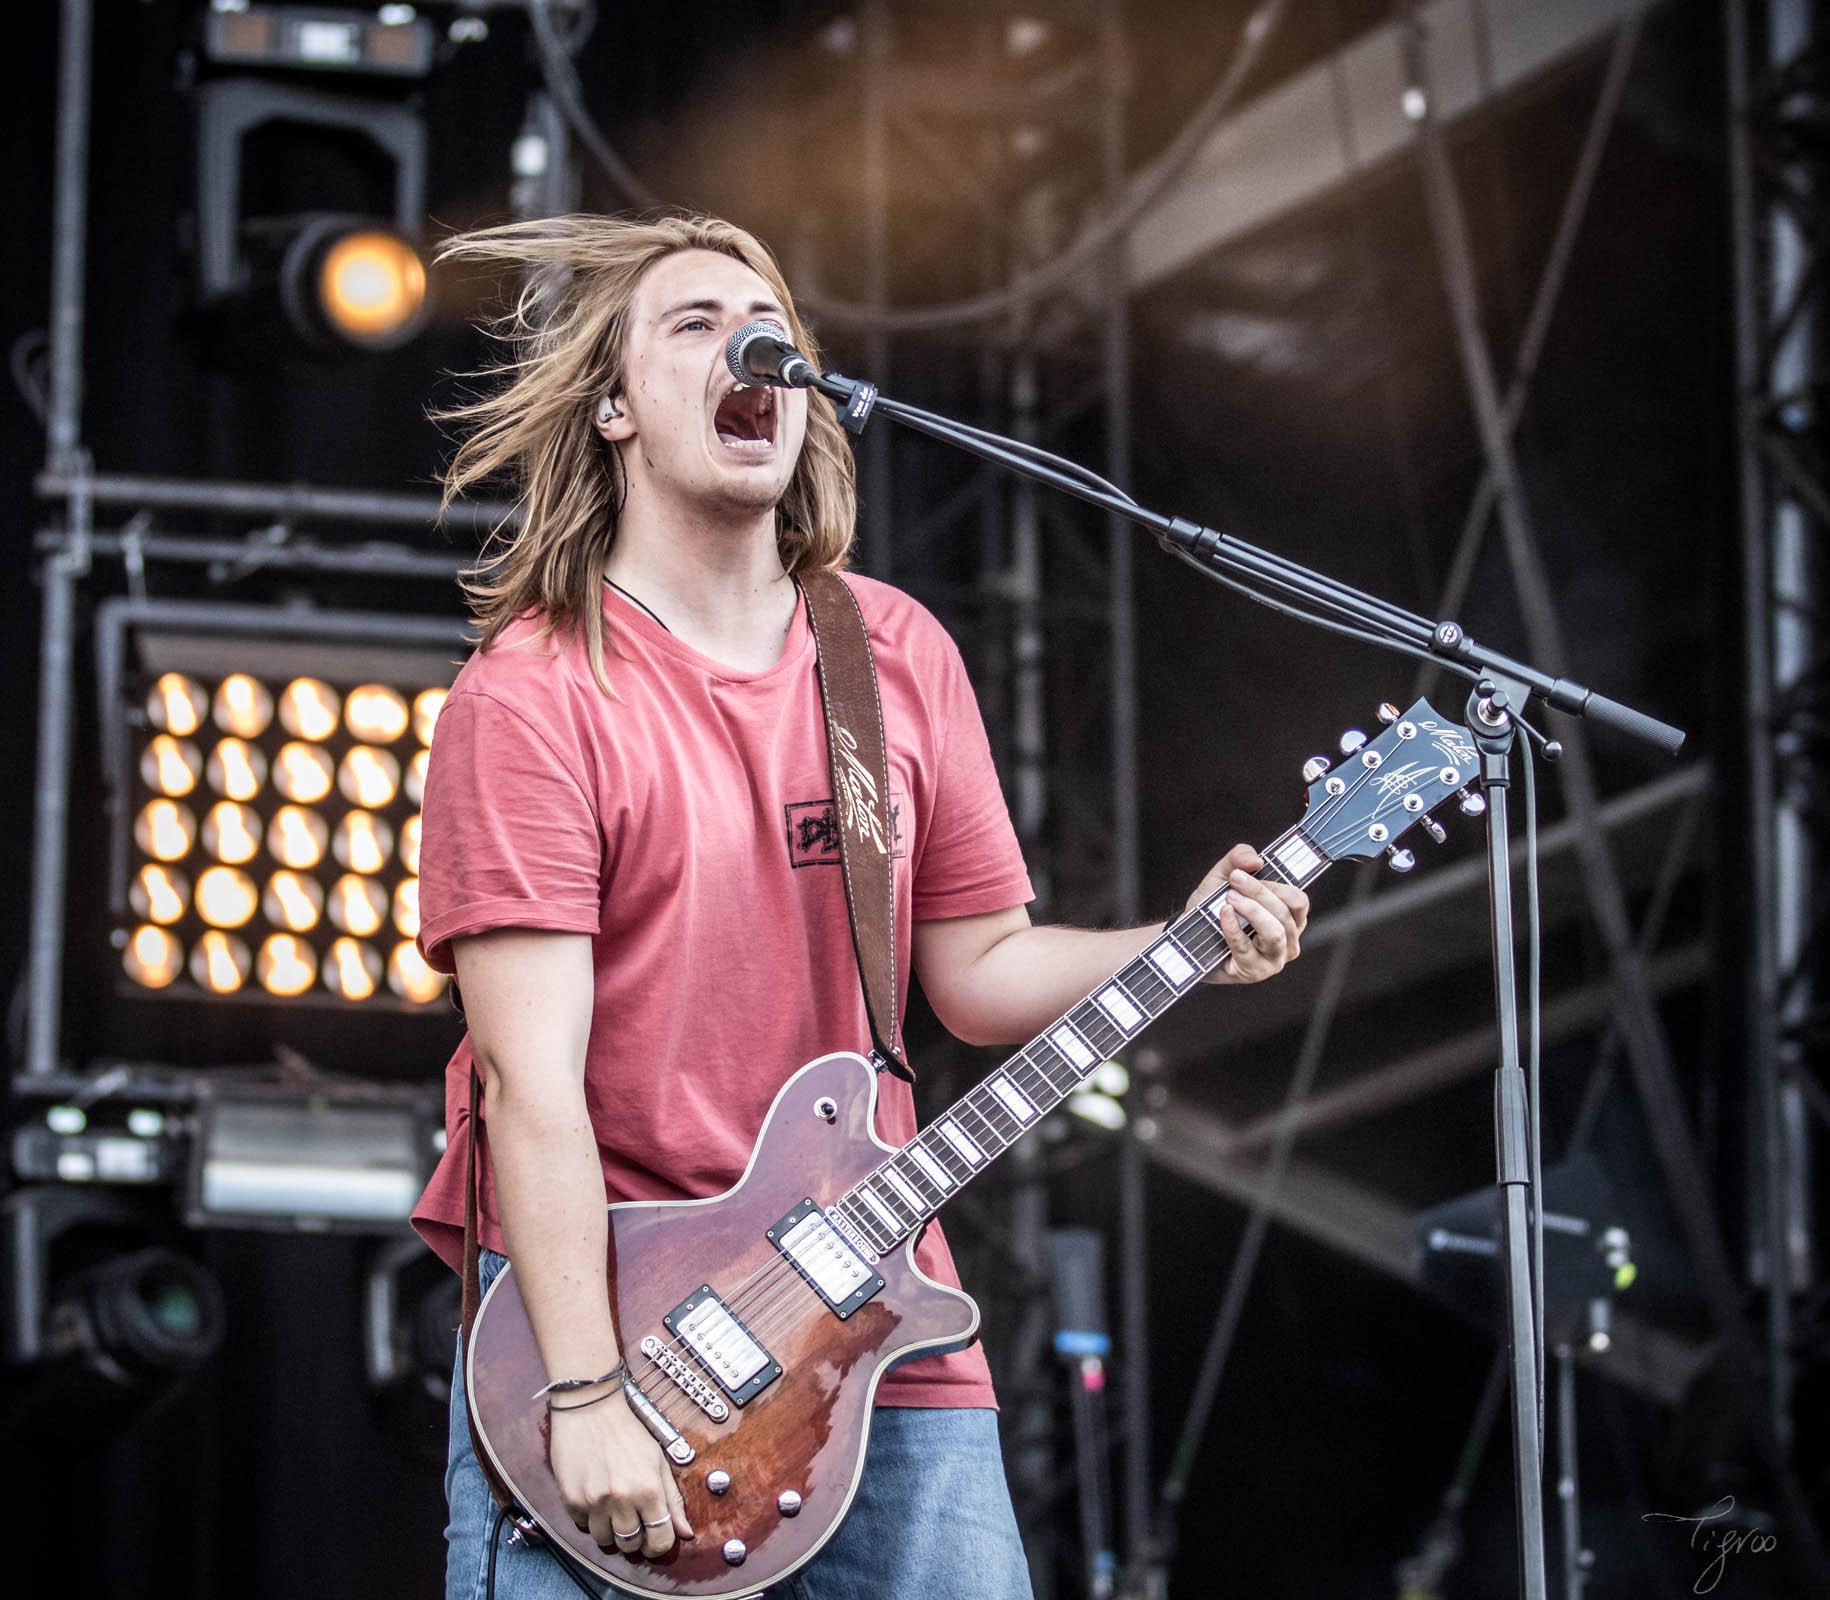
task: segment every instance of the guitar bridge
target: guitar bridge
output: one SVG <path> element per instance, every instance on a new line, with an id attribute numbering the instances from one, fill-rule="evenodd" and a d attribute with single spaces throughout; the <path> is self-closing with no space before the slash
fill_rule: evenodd
<path id="1" fill-rule="evenodd" d="M 734 1404 L 740 1409 L 783 1373 L 782 1369 L 709 1285 L 703 1285 L 662 1318 L 664 1326 L 685 1346 Z"/>
<path id="2" fill-rule="evenodd" d="M 728 1419 L 731 1410 L 711 1384 L 694 1369 L 676 1349 L 664 1344 L 656 1336 L 650 1335 L 642 1339 L 641 1350 L 665 1376 L 690 1397 L 711 1420 L 721 1422 Z"/>

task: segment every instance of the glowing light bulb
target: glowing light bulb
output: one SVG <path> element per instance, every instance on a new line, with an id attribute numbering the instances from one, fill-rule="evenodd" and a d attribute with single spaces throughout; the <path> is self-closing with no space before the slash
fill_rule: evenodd
<path id="1" fill-rule="evenodd" d="M 271 694 L 265 686 L 245 673 L 235 673 L 224 679 L 217 689 L 212 706 L 213 719 L 223 732 L 246 739 L 255 738 L 267 728 L 273 717 L 273 702 Z"/>
<path id="2" fill-rule="evenodd" d="M 217 993 L 229 993 L 238 990 L 246 981 L 252 963 L 248 947 L 239 937 L 213 928 L 204 934 L 192 951 L 189 966 L 192 977 L 201 986 Z"/>
<path id="3" fill-rule="evenodd" d="M 256 975 L 262 987 L 272 994 L 285 997 L 297 996 L 310 988 L 317 975 L 317 957 L 310 946 L 290 933 L 274 933 L 263 942 L 256 956 Z"/>
<path id="4" fill-rule="evenodd" d="M 413 1003 L 424 1004 L 436 999 L 443 992 L 445 977 L 429 967 L 411 940 L 398 943 L 390 954 L 388 965 L 388 985 L 397 994 Z"/>
<path id="5" fill-rule="evenodd" d="M 303 804 L 315 804 L 329 795 L 333 780 L 333 765 L 330 757 L 323 749 L 311 744 L 293 741 L 283 745 L 275 757 L 273 772 L 274 786 L 286 799 Z"/>
<path id="6" fill-rule="evenodd" d="M 291 870 L 282 870 L 272 874 L 267 883 L 262 903 L 266 920 L 293 933 L 306 932 L 316 926 L 323 909 L 323 890 L 316 880 Z"/>
<path id="7" fill-rule="evenodd" d="M 234 801 L 251 801 L 263 786 L 267 773 L 267 758 L 259 748 L 238 737 L 228 737 L 219 741 L 211 753 L 206 770 L 207 782 L 218 793 Z"/>
<path id="8" fill-rule="evenodd" d="M 354 872 L 371 874 L 381 870 L 393 848 L 393 834 L 388 822 L 365 811 L 350 811 L 339 823 L 332 842 L 333 853 L 339 864 Z"/>
<path id="9" fill-rule="evenodd" d="M 160 989 L 172 984 L 182 969 L 182 950 L 177 940 L 163 928 L 142 924 L 130 936 L 123 955 L 123 966 L 130 979 L 145 988 Z"/>
<path id="10" fill-rule="evenodd" d="M 195 817 L 189 808 L 172 800 L 162 798 L 149 801 L 139 813 L 135 821 L 134 837 L 142 852 L 160 861 L 174 861 L 187 854 L 195 841 L 197 828 Z"/>
<path id="11" fill-rule="evenodd" d="M 313 867 L 322 859 L 328 835 L 327 825 L 321 815 L 299 806 L 284 806 L 277 811 L 268 826 L 266 838 L 268 851 L 286 867 L 303 870 Z"/>
<path id="12" fill-rule="evenodd" d="M 385 807 L 393 800 L 399 787 L 400 767 L 398 759 L 388 752 L 368 745 L 357 744 L 345 754 L 338 770 L 339 791 L 354 805 L 374 809 Z"/>
<path id="13" fill-rule="evenodd" d="M 420 931 L 419 880 L 415 878 L 407 878 L 396 885 L 392 899 L 392 911 L 394 924 L 398 932 L 409 938 L 415 938 Z"/>
<path id="14" fill-rule="evenodd" d="M 369 684 L 351 690 L 344 707 L 344 722 L 355 739 L 374 744 L 387 744 L 399 739 L 406 730 L 410 719 L 407 704 L 399 693 L 385 685 Z"/>
<path id="15" fill-rule="evenodd" d="M 411 757 L 404 782 L 404 791 L 409 801 L 416 805 L 422 804 L 426 777 L 429 765 L 430 753 L 429 749 L 421 749 Z"/>
<path id="16" fill-rule="evenodd" d="M 261 824 L 259 816 L 248 806 L 233 801 L 223 800 L 214 805 L 206 815 L 202 831 L 205 848 L 220 861 L 233 865 L 247 862 L 259 851 L 261 840 Z"/>
<path id="17" fill-rule="evenodd" d="M 148 863 L 138 870 L 129 888 L 129 898 L 136 915 L 156 924 L 169 924 L 177 921 L 184 913 L 189 896 L 190 885 L 184 874 L 162 865 Z"/>
<path id="18" fill-rule="evenodd" d="M 416 737 L 423 746 L 431 746 L 435 724 L 448 696 L 448 690 L 441 687 L 423 689 L 415 698 L 412 707 L 412 723 Z"/>
<path id="19" fill-rule="evenodd" d="M 336 729 L 340 712 L 340 701 L 334 690 L 320 680 L 303 676 L 289 683 L 280 696 L 279 713 L 282 726 L 295 737 L 316 741 L 327 739 Z"/>
<path id="20" fill-rule="evenodd" d="M 225 866 L 213 866 L 202 873 L 197 880 L 196 903 L 199 914 L 205 922 L 219 928 L 240 928 L 254 915 L 261 898 L 252 877 L 237 868 Z"/>
<path id="21" fill-rule="evenodd" d="M 333 884 L 328 899 L 328 910 L 332 922 L 342 931 L 360 937 L 369 937 L 381 928 L 387 908 L 387 897 L 382 887 L 371 879 L 352 872 L 342 876 Z"/>
<path id="22" fill-rule="evenodd" d="M 141 775 L 148 787 L 168 797 L 188 795 L 195 787 L 203 765 L 197 745 L 168 734 L 159 734 L 150 741 L 143 754 L 140 766 Z"/>
<path id="23" fill-rule="evenodd" d="M 208 699 L 201 685 L 184 674 L 169 671 L 157 679 L 149 692 L 146 705 L 148 719 L 156 729 L 181 737 L 192 735 L 201 726 Z"/>
<path id="24" fill-rule="evenodd" d="M 346 999 L 357 1000 L 366 999 L 376 991 L 381 975 L 381 959 L 372 947 L 346 935 L 334 941 L 327 952 L 323 967 L 323 983 L 328 989 Z"/>
<path id="25" fill-rule="evenodd" d="M 401 861 L 408 871 L 415 874 L 419 872 L 422 826 L 421 814 L 415 813 L 402 824 L 399 847 Z"/>

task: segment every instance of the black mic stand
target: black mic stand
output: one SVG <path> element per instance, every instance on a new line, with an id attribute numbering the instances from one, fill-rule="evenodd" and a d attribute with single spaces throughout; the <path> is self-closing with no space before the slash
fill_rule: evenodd
<path id="1" fill-rule="evenodd" d="M 844 427 L 858 435 L 877 413 L 1034 481 L 1046 484 L 1149 529 L 1165 550 L 1272 609 L 1339 633 L 1438 664 L 1475 684 L 1466 706 L 1466 725 L 1480 753 L 1480 781 L 1487 801 L 1490 902 L 1500 1059 L 1495 1081 L 1495 1131 L 1505 1277 L 1520 1591 L 1525 1600 L 1547 1600 L 1544 1536 L 1542 1363 L 1539 1342 L 1541 1286 L 1534 1281 L 1529 1231 L 1536 1108 L 1530 1104 L 1520 1059 L 1508 809 L 1511 752 L 1519 727 L 1555 751 L 1521 714 L 1531 694 L 1566 714 L 1589 717 L 1675 755 L 1686 737 L 1682 731 L 1562 677 L 1555 677 L 1476 643 L 1455 621 L 1431 621 L 1273 553 L 1193 523 L 1148 510 L 1087 469 L 1035 447 L 885 398 L 872 384 L 828 372 L 797 386 L 814 387 L 834 402 Z M 1171 1548 L 1173 1530 L 1164 1528 L 1151 1541 L 1159 1559 Z"/>

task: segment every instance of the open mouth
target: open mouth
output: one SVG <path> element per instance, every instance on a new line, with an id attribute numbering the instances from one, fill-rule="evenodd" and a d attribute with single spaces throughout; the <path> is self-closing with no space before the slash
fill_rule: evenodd
<path id="1" fill-rule="evenodd" d="M 768 450 L 774 442 L 777 413 L 773 389 L 765 386 L 736 387 L 720 401 L 714 416 L 714 428 L 721 444 L 731 449 L 760 452 Z"/>

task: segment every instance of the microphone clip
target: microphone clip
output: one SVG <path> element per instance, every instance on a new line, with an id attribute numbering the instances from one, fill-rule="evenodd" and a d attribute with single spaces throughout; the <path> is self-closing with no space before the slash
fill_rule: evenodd
<path id="1" fill-rule="evenodd" d="M 829 372 L 818 377 L 812 385 L 833 401 L 838 419 L 844 428 L 854 436 L 861 435 L 872 416 L 879 392 L 877 386 L 867 381 L 848 378 Z"/>

